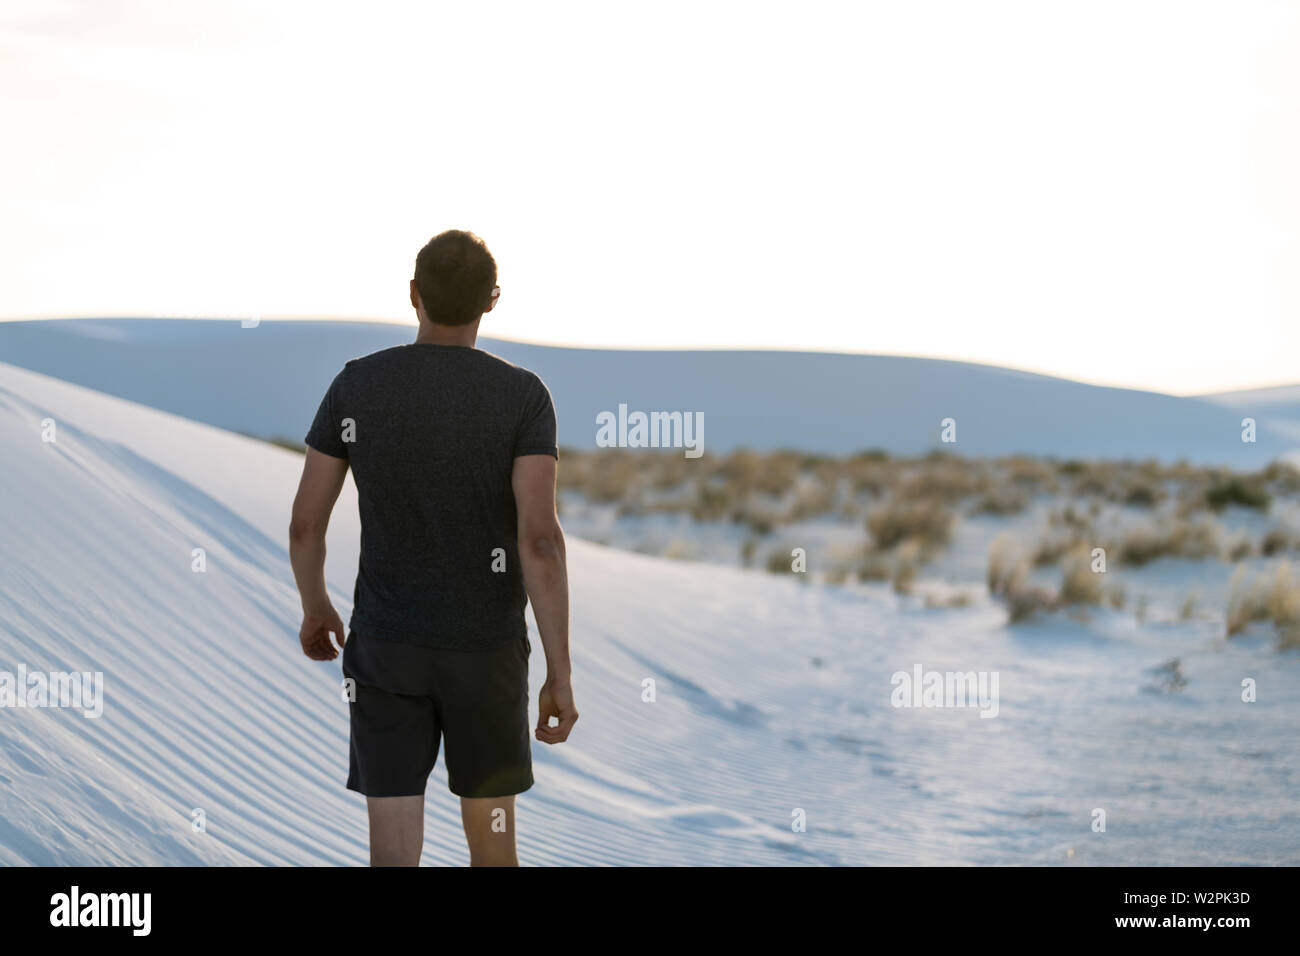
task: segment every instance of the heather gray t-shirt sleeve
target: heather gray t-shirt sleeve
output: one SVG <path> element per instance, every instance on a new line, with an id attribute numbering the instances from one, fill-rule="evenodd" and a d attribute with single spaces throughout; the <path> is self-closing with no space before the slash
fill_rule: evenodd
<path id="1" fill-rule="evenodd" d="M 341 371 L 334 379 L 323 398 L 307 435 L 304 440 L 306 445 L 326 455 L 342 459 L 348 459 L 347 444 L 342 440 L 343 426 L 337 410 L 340 381 L 344 373 Z"/>
<path id="2" fill-rule="evenodd" d="M 530 374 L 520 423 L 513 452 L 515 457 L 543 454 L 558 458 L 556 415 L 551 395 L 544 383 L 535 375 Z"/>

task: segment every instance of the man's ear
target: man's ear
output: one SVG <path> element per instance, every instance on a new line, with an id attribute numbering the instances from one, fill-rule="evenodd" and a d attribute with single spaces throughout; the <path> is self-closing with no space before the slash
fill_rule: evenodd
<path id="1" fill-rule="evenodd" d="M 500 292 L 500 287 L 496 286 L 493 290 L 489 298 L 488 304 L 484 312 L 486 313 L 492 311 L 499 300 Z"/>
<path id="2" fill-rule="evenodd" d="M 415 281 L 413 278 L 410 282 L 410 299 L 412 307 L 416 309 L 418 313 L 421 308 L 421 302 Z"/>

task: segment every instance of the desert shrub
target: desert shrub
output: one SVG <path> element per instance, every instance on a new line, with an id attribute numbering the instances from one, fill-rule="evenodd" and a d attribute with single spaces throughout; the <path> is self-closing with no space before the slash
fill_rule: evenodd
<path id="1" fill-rule="evenodd" d="M 1020 513 L 1027 505 L 1030 499 L 1024 492 L 1012 486 L 999 484 L 981 497 L 974 507 L 973 514 L 989 514 L 1000 516 Z"/>
<path id="2" fill-rule="evenodd" d="M 1109 497 L 1116 470 L 1115 465 L 1109 462 L 1086 462 L 1079 471 L 1074 474 L 1074 493 L 1080 496 L 1088 496 Z"/>
<path id="3" fill-rule="evenodd" d="M 850 477 L 851 487 L 855 493 L 865 493 L 873 497 L 881 496 L 889 486 L 889 478 L 886 469 L 874 466 L 869 466 L 852 470 Z"/>
<path id="4" fill-rule="evenodd" d="M 988 488 L 988 479 L 981 464 L 948 457 L 935 458 L 931 456 L 924 459 L 918 470 L 907 476 L 896 491 L 897 497 L 931 500 L 953 503 Z"/>
<path id="5" fill-rule="evenodd" d="M 1049 535 L 1038 542 L 1033 551 L 1031 557 L 1032 562 L 1035 567 L 1042 567 L 1054 564 L 1058 561 L 1068 552 L 1082 544 L 1082 538 L 1076 533 L 1072 531 L 1065 534 L 1058 533 Z"/>
<path id="6" fill-rule="evenodd" d="M 810 482 L 799 488 L 785 516 L 787 520 L 797 521 L 827 513 L 833 509 L 833 493 L 830 487 L 818 481 Z"/>
<path id="7" fill-rule="evenodd" d="M 849 459 L 850 463 L 866 462 L 873 463 L 886 462 L 892 458 L 889 453 L 882 449 L 866 449 L 853 454 Z"/>
<path id="8" fill-rule="evenodd" d="M 643 466 L 638 456 L 614 448 L 603 454 L 589 456 L 587 467 L 579 471 L 574 478 L 579 482 L 578 488 L 589 500 L 602 503 L 610 503 L 629 500 L 639 492 L 643 482 Z"/>
<path id="9" fill-rule="evenodd" d="M 1028 577 L 1030 568 L 1022 546 L 1010 535 L 1000 534 L 991 542 L 987 564 L 986 581 L 989 592 L 995 596 L 1002 596 L 1022 584 Z"/>
<path id="10" fill-rule="evenodd" d="M 1118 552 L 1118 557 L 1121 563 L 1140 566 L 1168 553 L 1168 539 L 1154 528 L 1140 527 L 1128 531 L 1122 539 Z"/>
<path id="11" fill-rule="evenodd" d="M 847 581 L 849 574 L 849 569 L 841 565 L 835 565 L 825 570 L 825 579 L 828 584 L 839 585 Z"/>
<path id="12" fill-rule="evenodd" d="M 1107 593 L 1104 584 L 1104 575 L 1092 570 L 1091 549 L 1079 548 L 1070 552 L 1063 563 L 1063 576 L 1060 594 L 1060 602 L 1067 605 L 1099 605 L 1103 603 Z"/>
<path id="13" fill-rule="evenodd" d="M 1029 562 L 1023 545 L 1009 535 L 1003 534 L 994 539 L 990 547 L 986 581 L 990 593 L 1004 603 L 1011 623 L 1021 623 L 1042 612 L 1057 610 L 1062 604 L 1060 598 L 1048 589 L 1031 584 L 1029 578 Z"/>
<path id="14" fill-rule="evenodd" d="M 1226 633 L 1230 637 L 1242 632 L 1249 623 L 1257 621 L 1271 621 L 1276 630 L 1280 646 L 1286 647 L 1300 646 L 1300 584 L 1296 581 L 1289 563 L 1283 560 L 1272 574 L 1258 577 L 1247 586 L 1243 567 L 1234 574 L 1229 590 L 1229 598 L 1225 617 Z"/>
<path id="15" fill-rule="evenodd" d="M 1260 510 L 1268 510 L 1270 503 L 1270 495 L 1256 483 L 1247 481 L 1237 475 L 1211 483 L 1205 493 L 1205 499 L 1208 506 L 1218 512 L 1232 504 Z"/>
<path id="16" fill-rule="evenodd" d="M 1063 509 L 1050 512 L 1048 518 L 1049 526 L 1060 526 L 1086 532 L 1091 528 L 1092 522 L 1091 518 L 1088 514 L 1077 511 L 1073 505 L 1068 505 Z"/>
<path id="17" fill-rule="evenodd" d="M 860 581 L 884 581 L 890 579 L 892 572 L 889 563 L 880 556 L 875 554 L 867 554 L 857 563 L 856 574 Z"/>
<path id="18" fill-rule="evenodd" d="M 925 607 L 930 609 L 947 608 L 961 608 L 969 606 L 973 603 L 972 595 L 966 591 L 957 591 L 944 596 L 931 592 L 926 594 L 924 599 Z"/>
<path id="19" fill-rule="evenodd" d="M 678 453 L 646 455 L 647 463 L 651 464 L 650 485 L 657 490 L 664 491 L 679 487 L 690 477 L 693 461 Z"/>
<path id="20" fill-rule="evenodd" d="M 1136 481 L 1131 483 L 1123 494 L 1123 502 L 1127 505 L 1148 508 L 1154 507 L 1163 497 L 1163 490 L 1153 483 Z"/>
<path id="21" fill-rule="evenodd" d="M 1250 557 L 1254 549 L 1248 536 L 1244 534 L 1237 534 L 1225 547 L 1225 554 L 1228 560 L 1235 563 Z"/>
<path id="22" fill-rule="evenodd" d="M 1260 553 L 1265 556 L 1271 556 L 1295 548 L 1297 544 L 1297 540 L 1293 534 L 1286 529 L 1276 527 L 1269 530 L 1261 541 Z"/>
<path id="23" fill-rule="evenodd" d="M 1010 623 L 1018 623 L 1028 620 L 1042 612 L 1056 610 L 1057 604 L 1054 596 L 1045 589 L 1023 584 L 1002 595 L 1008 609 Z"/>
<path id="24" fill-rule="evenodd" d="M 793 567 L 794 558 L 791 553 L 791 549 L 778 549 L 768 555 L 765 566 L 768 573 L 784 573 L 795 574 Z"/>
<path id="25" fill-rule="evenodd" d="M 1261 479 L 1274 487 L 1277 493 L 1281 495 L 1292 495 L 1300 493 L 1300 468 L 1286 462 L 1273 462 L 1261 472 Z"/>
<path id="26" fill-rule="evenodd" d="M 795 486 L 802 469 L 802 457 L 799 453 L 779 450 L 761 458 L 762 466 L 753 474 L 748 476 L 753 488 L 763 493 L 778 496 L 783 495 Z"/>
<path id="27" fill-rule="evenodd" d="M 1014 456 L 1009 458 L 999 460 L 998 464 L 1000 469 L 1011 482 L 1022 488 L 1033 490 L 1044 489 L 1051 490 L 1057 486 L 1056 475 L 1052 467 L 1047 463 L 1036 459 L 1023 456 Z"/>
<path id="28" fill-rule="evenodd" d="M 1121 563 L 1140 566 L 1160 557 L 1177 557 L 1200 559 L 1217 555 L 1219 548 L 1219 528 L 1215 522 L 1175 519 L 1162 526 L 1144 524 L 1128 529 L 1115 550 Z"/>
<path id="29" fill-rule="evenodd" d="M 900 594 L 911 594 L 921 561 L 922 548 L 920 542 L 915 539 L 908 539 L 898 548 L 891 583 L 893 590 Z"/>
<path id="30" fill-rule="evenodd" d="M 950 537 L 954 515 L 939 501 L 927 499 L 894 499 L 867 515 L 866 526 L 878 549 L 890 549 L 908 539 L 916 539 L 928 548 L 938 547 L 946 544 Z"/>
<path id="31" fill-rule="evenodd" d="M 690 509 L 692 517 L 697 521 L 712 520 L 718 520 L 728 514 L 733 504 L 733 499 L 729 489 L 707 481 L 699 484 L 696 488 L 696 498 Z"/>

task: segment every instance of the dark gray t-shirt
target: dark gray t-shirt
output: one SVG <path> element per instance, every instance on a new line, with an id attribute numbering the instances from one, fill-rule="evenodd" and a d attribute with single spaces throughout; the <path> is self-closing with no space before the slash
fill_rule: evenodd
<path id="1" fill-rule="evenodd" d="M 410 343 L 349 361 L 328 389 L 304 441 L 323 454 L 348 460 L 358 492 L 362 544 L 350 628 L 369 637 L 440 648 L 488 649 L 526 635 L 524 612 L 527 603 L 516 544 L 516 508 L 511 482 L 513 460 L 520 455 L 557 454 L 555 411 L 549 391 L 535 373 L 474 347 Z"/>

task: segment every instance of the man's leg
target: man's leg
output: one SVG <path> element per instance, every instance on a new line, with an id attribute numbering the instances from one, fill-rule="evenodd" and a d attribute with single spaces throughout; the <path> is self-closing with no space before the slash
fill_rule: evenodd
<path id="1" fill-rule="evenodd" d="M 418 866 L 422 850 L 424 826 L 424 795 L 385 797 L 368 797 L 370 844 L 370 861 L 372 867 L 401 866 Z"/>
<path id="2" fill-rule="evenodd" d="M 471 866 L 518 866 L 515 833 L 515 796 L 476 798 L 461 798 L 462 820 L 471 857 Z"/>

